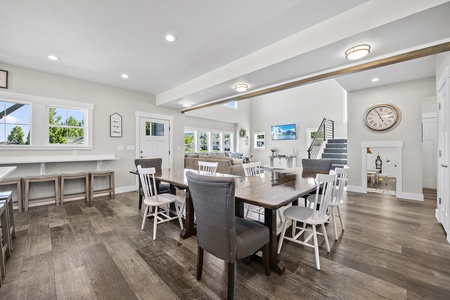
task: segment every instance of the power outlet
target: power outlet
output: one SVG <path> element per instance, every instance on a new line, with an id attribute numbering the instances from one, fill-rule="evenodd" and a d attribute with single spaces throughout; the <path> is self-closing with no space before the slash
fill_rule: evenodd
<path id="1" fill-rule="evenodd" d="M 119 145 L 118 147 L 118 151 L 123 151 L 124 150 L 124 146 L 123 145 Z"/>
<path id="2" fill-rule="evenodd" d="M 134 146 L 127 146 L 127 150 L 129 150 L 130 151 L 135 149 Z"/>

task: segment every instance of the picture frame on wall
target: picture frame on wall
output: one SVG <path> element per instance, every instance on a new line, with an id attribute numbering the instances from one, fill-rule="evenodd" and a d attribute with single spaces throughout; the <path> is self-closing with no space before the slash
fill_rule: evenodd
<path id="1" fill-rule="evenodd" d="M 7 89 L 8 87 L 8 71 L 4 70 L 0 70 L 0 88 L 3 88 Z"/>
<path id="2" fill-rule="evenodd" d="M 116 113 L 115 113 L 111 115 L 110 116 L 110 137 L 122 137 L 122 117 L 120 114 Z"/>

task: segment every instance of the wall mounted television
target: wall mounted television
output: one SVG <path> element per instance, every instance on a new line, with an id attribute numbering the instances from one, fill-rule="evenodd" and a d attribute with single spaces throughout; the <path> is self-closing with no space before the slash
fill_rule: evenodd
<path id="1" fill-rule="evenodd" d="M 275 125 L 271 126 L 271 134 L 272 140 L 295 140 L 296 138 L 296 125 L 294 124 L 287 124 L 285 125 Z"/>

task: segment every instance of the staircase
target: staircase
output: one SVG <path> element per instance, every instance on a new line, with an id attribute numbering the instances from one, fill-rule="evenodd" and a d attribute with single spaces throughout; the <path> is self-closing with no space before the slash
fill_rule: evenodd
<path id="1" fill-rule="evenodd" d="M 322 154 L 322 158 L 329 159 L 331 159 L 333 163 L 332 166 L 333 171 L 336 167 L 342 167 L 347 164 L 347 139 L 328 139 L 326 145 Z"/>

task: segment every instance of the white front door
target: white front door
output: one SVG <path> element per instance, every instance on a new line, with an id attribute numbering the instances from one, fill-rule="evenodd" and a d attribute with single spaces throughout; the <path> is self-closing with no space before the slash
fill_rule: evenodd
<path id="1" fill-rule="evenodd" d="M 423 174 L 422 176 L 423 180 L 423 187 L 426 188 L 437 189 L 437 156 L 438 152 L 437 125 L 437 118 L 435 114 L 432 116 L 423 116 L 422 121 L 422 162 L 423 166 L 422 170 Z"/>
<path id="2" fill-rule="evenodd" d="M 169 138 L 169 125 L 170 125 L 168 120 L 156 119 L 144 117 L 139 117 L 139 158 L 162 158 L 162 168 L 169 168 L 170 149 Z"/>

